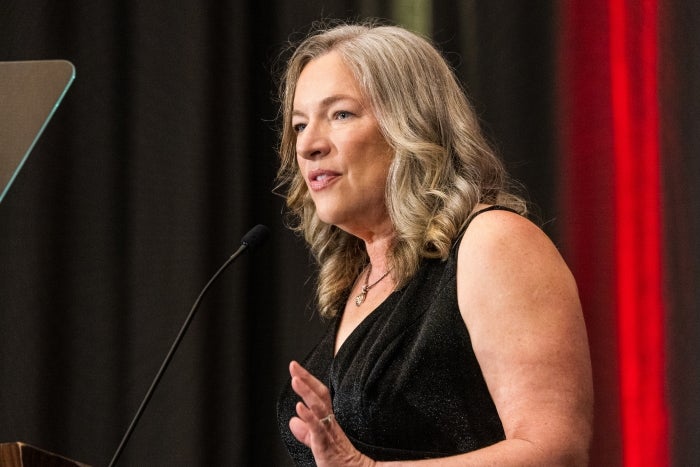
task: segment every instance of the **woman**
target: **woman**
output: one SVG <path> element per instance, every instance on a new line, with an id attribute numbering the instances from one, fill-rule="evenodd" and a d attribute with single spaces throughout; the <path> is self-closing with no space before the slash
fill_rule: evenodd
<path id="1" fill-rule="evenodd" d="M 297 47 L 288 64 L 281 88 L 282 118 L 280 185 L 285 187 L 294 229 L 303 234 L 320 266 L 317 294 L 320 314 L 332 320 L 324 337 L 302 364 L 290 363 L 291 384 L 282 394 L 277 408 L 282 436 L 297 465 L 341 466 L 418 465 L 585 465 L 591 431 L 592 384 L 586 333 L 574 280 L 550 239 L 526 217 L 525 201 L 511 192 L 505 170 L 483 137 L 473 110 L 444 58 L 427 40 L 401 28 L 368 23 L 361 25 L 341 25 L 314 33 Z"/>

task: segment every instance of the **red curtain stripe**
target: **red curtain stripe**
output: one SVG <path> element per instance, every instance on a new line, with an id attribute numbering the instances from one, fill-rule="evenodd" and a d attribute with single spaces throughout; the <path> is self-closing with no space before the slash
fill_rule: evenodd
<path id="1" fill-rule="evenodd" d="M 669 466 L 668 419 L 665 395 L 664 326 L 662 227 L 659 136 L 657 0 L 568 0 L 560 4 L 559 100 L 561 168 L 561 210 L 566 216 L 562 232 L 564 251 L 578 281 L 590 338 L 596 396 L 594 435 L 591 451 L 591 465 Z"/>
<path id="2" fill-rule="evenodd" d="M 657 67 L 658 45 L 656 0 L 633 2 L 610 0 L 610 15 L 611 93 L 615 166 L 615 180 L 618 332 L 620 359 L 620 384 L 624 466 L 668 465 L 667 418 L 664 389 L 664 305 L 663 300 L 661 207 Z"/>

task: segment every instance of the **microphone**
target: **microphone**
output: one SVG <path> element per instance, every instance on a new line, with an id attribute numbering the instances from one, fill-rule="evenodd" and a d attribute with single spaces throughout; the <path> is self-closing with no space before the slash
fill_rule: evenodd
<path id="1" fill-rule="evenodd" d="M 247 249 L 253 250 L 265 242 L 269 234 L 269 229 L 262 224 L 258 224 L 247 232 L 242 238 L 241 245 L 237 250 L 219 269 L 211 278 L 204 287 L 195 301 L 191 309 L 164 360 L 144 398 L 122 439 L 109 464 L 109 467 L 113 467 L 119 458 L 131 435 L 153 394 L 160 380 L 167 368 L 172 358 L 187 330 L 196 312 L 203 297 L 211 285 L 230 264 L 241 254 Z"/>

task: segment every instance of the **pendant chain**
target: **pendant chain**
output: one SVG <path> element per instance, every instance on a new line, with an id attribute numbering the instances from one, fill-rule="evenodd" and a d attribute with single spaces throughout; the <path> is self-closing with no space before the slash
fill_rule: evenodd
<path id="1" fill-rule="evenodd" d="M 361 293 L 357 295 L 354 300 L 357 307 L 361 306 L 365 299 L 369 290 L 376 285 L 386 277 L 387 277 L 391 270 L 387 270 L 382 276 L 370 285 L 369 283 L 369 279 L 372 269 L 371 263 L 370 262 L 367 274 L 365 279 L 365 283 L 362 287 Z"/>

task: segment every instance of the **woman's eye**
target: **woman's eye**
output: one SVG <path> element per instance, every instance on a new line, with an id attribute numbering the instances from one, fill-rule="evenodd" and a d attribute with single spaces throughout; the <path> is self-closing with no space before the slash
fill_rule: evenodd
<path id="1" fill-rule="evenodd" d="M 297 133 L 300 133 L 305 128 L 306 124 L 304 123 L 297 123 L 292 126 L 294 131 Z"/>
<path id="2" fill-rule="evenodd" d="M 341 120 L 349 118 L 352 114 L 350 112 L 346 111 L 339 111 L 335 113 L 335 118 Z"/>

